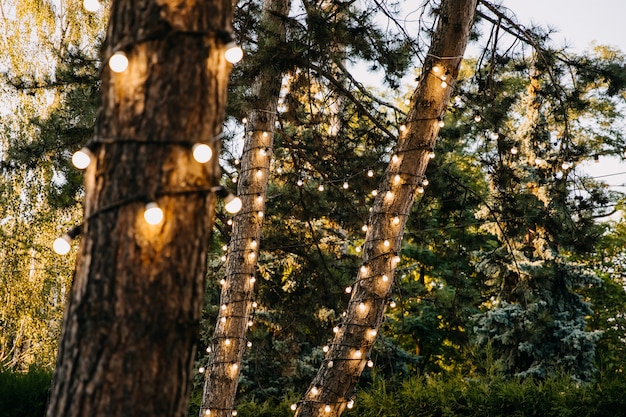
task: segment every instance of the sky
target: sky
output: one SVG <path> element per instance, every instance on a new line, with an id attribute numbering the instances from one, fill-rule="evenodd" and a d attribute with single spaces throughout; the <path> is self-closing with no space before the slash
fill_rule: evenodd
<path id="1" fill-rule="evenodd" d="M 519 22 L 527 27 L 532 24 L 541 25 L 548 25 L 559 32 L 553 38 L 557 47 L 566 44 L 578 53 L 590 49 L 593 43 L 612 46 L 626 53 L 626 25 L 623 21 L 626 17 L 626 0 L 596 0 L 589 2 L 578 0 L 500 0 L 502 5 L 510 9 L 517 17 Z M 599 177 L 617 191 L 626 192 L 626 172 L 626 161 L 615 158 L 601 158 L 599 163 L 589 163 L 583 167 L 585 172 L 595 177 Z"/>

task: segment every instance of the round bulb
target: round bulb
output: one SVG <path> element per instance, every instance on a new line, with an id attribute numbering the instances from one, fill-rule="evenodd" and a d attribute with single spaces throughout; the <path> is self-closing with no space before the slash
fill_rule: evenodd
<path id="1" fill-rule="evenodd" d="M 344 182 L 343 184 L 343 188 L 346 189 L 350 188 L 349 187 L 349 183 L 348 182 Z"/>
<path id="2" fill-rule="evenodd" d="M 290 408 L 291 408 L 292 411 L 295 411 L 297 408 L 297 404 L 291 404 Z"/>
<path id="3" fill-rule="evenodd" d="M 232 42 L 227 45 L 225 55 L 226 60 L 232 64 L 235 64 L 239 62 L 243 57 L 243 50 L 237 45 L 233 42 Z"/>
<path id="4" fill-rule="evenodd" d="M 84 147 L 73 154 L 72 158 L 72 162 L 75 167 L 79 169 L 86 169 L 90 165 L 93 155 L 91 151 Z"/>
<path id="5" fill-rule="evenodd" d="M 192 149 L 193 156 L 196 161 L 200 163 L 205 163 L 211 160 L 212 156 L 212 149 L 207 144 L 199 143 L 194 145 Z"/>
<path id="6" fill-rule="evenodd" d="M 352 409 L 354 405 L 354 400 L 350 400 L 349 402 L 348 400 L 347 407 L 348 409 Z"/>
<path id="7" fill-rule="evenodd" d="M 127 56 L 122 52 L 117 52 L 111 56 L 109 60 L 109 66 L 112 71 L 118 73 L 124 72 L 128 67 L 129 62 Z"/>
<path id="8" fill-rule="evenodd" d="M 155 202 L 151 202 L 146 205 L 144 214 L 144 218 L 147 223 L 151 225 L 156 225 L 162 222 L 164 217 L 164 214 L 161 208 Z"/>
<path id="9" fill-rule="evenodd" d="M 68 234 L 64 234 L 64 235 L 56 239 L 53 243 L 53 249 L 57 254 L 61 255 L 65 255 L 70 252 L 71 248 L 71 239 Z"/>
<path id="10" fill-rule="evenodd" d="M 86 11 L 94 13 L 100 10 L 101 5 L 100 1 L 96 0 L 84 0 L 83 3 L 83 7 L 84 7 Z"/>
<path id="11" fill-rule="evenodd" d="M 328 403 L 325 407 L 325 412 L 329 413 L 331 410 L 330 404 L 329 406 Z"/>
<path id="12" fill-rule="evenodd" d="M 373 177 L 374 174 L 373 170 L 368 170 L 367 175 L 369 177 Z"/>
<path id="13" fill-rule="evenodd" d="M 230 195 L 225 200 L 225 208 L 227 212 L 233 214 L 237 213 L 241 210 L 242 206 L 242 202 L 240 198 Z"/>

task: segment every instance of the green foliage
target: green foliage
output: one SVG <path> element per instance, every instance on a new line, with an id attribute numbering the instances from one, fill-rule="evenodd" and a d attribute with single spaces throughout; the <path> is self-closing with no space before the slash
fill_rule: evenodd
<path id="1" fill-rule="evenodd" d="M 42 417 L 45 412 L 45 407 L 48 397 L 48 390 L 50 386 L 52 376 L 52 372 L 48 369 L 32 367 L 26 372 L 15 372 L 5 368 L 0 369 L 0 409 L 3 417 Z"/>

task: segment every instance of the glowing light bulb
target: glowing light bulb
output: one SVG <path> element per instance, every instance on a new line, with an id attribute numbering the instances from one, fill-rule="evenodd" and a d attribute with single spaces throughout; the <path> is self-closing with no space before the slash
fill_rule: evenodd
<path id="1" fill-rule="evenodd" d="M 230 193 L 224 200 L 225 204 L 224 208 L 225 208 L 227 212 L 233 214 L 237 213 L 241 210 L 242 206 L 242 200 L 238 197 L 234 196 Z"/>
<path id="2" fill-rule="evenodd" d="M 386 199 L 392 199 L 393 197 L 393 192 L 391 191 L 387 191 L 385 195 Z"/>
<path id="3" fill-rule="evenodd" d="M 223 311 L 227 309 L 227 308 L 226 304 L 222 304 L 221 306 L 221 310 Z"/>
<path id="4" fill-rule="evenodd" d="M 396 306 L 396 302 L 392 300 L 390 303 L 390 307 L 393 308 L 397 307 Z"/>
<path id="5" fill-rule="evenodd" d="M 226 284 L 226 281 L 223 277 L 220 281 L 220 283 L 222 286 Z"/>
<path id="6" fill-rule="evenodd" d="M 251 278 L 250 276 L 249 282 L 250 284 L 254 284 L 256 281 L 256 279 L 253 275 Z"/>
<path id="7" fill-rule="evenodd" d="M 439 120 L 438 125 L 441 128 L 445 126 L 445 124 L 443 120 Z"/>
<path id="8" fill-rule="evenodd" d="M 264 213 L 263 211 L 259 211 L 258 210 L 257 215 L 259 218 L 263 218 L 264 217 Z"/>
<path id="9" fill-rule="evenodd" d="M 255 174 L 257 178 L 261 178 L 263 177 L 263 173 L 262 169 L 257 169 L 256 174 Z"/>
<path id="10" fill-rule="evenodd" d="M 430 151 L 428 155 L 430 159 L 434 159 L 435 157 L 435 153 L 434 151 Z"/>
<path id="11" fill-rule="evenodd" d="M 238 63 L 243 57 L 243 50 L 237 45 L 233 42 L 231 42 L 226 45 L 225 57 L 228 62 L 232 64 Z"/>
<path id="12" fill-rule="evenodd" d="M 400 160 L 399 159 L 398 155 L 394 154 L 391 159 L 392 161 L 392 162 L 396 163 Z"/>
<path id="13" fill-rule="evenodd" d="M 232 414 L 233 417 L 237 416 L 238 412 L 235 410 L 233 410 L 231 414 Z"/>
<path id="14" fill-rule="evenodd" d="M 389 240 L 384 240 L 383 244 L 385 247 L 389 247 L 390 245 L 390 244 Z"/>
<path id="15" fill-rule="evenodd" d="M 265 131 L 262 133 L 262 137 L 264 138 L 267 138 L 269 135 L 267 131 Z"/>
<path id="16" fill-rule="evenodd" d="M 369 333 L 370 337 L 376 337 L 377 335 L 377 330 L 374 328 L 373 328 L 369 330 Z"/>
<path id="17" fill-rule="evenodd" d="M 398 225 L 400 222 L 400 218 L 397 216 L 395 216 L 392 221 L 394 225 Z"/>
<path id="18" fill-rule="evenodd" d="M 220 321 L 222 322 L 220 323 L 226 323 L 227 319 L 226 317 L 221 317 Z"/>
<path id="19" fill-rule="evenodd" d="M 368 170 L 367 175 L 369 177 L 373 177 L 374 173 L 373 170 L 369 169 L 371 170 Z"/>
<path id="20" fill-rule="evenodd" d="M 247 324 L 249 326 L 247 327 L 252 327 L 253 325 L 253 321 L 251 320 L 249 320 Z"/>
<path id="21" fill-rule="evenodd" d="M 483 118 L 479 115 L 475 115 L 474 120 L 476 122 L 480 122 L 482 119 Z"/>
<path id="22" fill-rule="evenodd" d="M 291 404 L 290 408 L 292 411 L 296 411 L 297 408 L 297 404 Z"/>
<path id="23" fill-rule="evenodd" d="M 250 252 L 249 257 L 250 260 L 254 260 L 256 257 L 256 253 L 254 252 Z"/>
<path id="24" fill-rule="evenodd" d="M 318 395 L 319 391 L 320 390 L 316 387 L 313 387 L 311 390 L 311 394 L 314 395 Z"/>
<path id="25" fill-rule="evenodd" d="M 303 185 L 303 181 L 300 179 L 298 179 L 297 182 L 297 186 L 300 187 Z"/>
<path id="26" fill-rule="evenodd" d="M 88 148 L 84 147 L 74 153 L 72 157 L 72 162 L 75 167 L 79 169 L 86 169 L 90 164 L 94 156 L 92 152 Z"/>
<path id="27" fill-rule="evenodd" d="M 513 147 L 510 149 L 510 153 L 514 155 L 518 153 L 518 149 L 516 147 Z"/>
<path id="28" fill-rule="evenodd" d="M 330 413 L 331 409 L 330 405 L 326 404 L 324 409 L 326 413 Z"/>
<path id="29" fill-rule="evenodd" d="M 363 264 L 360 268 L 360 272 L 363 274 L 367 273 L 367 269 L 368 270 L 366 266 L 364 265 Z"/>
<path id="30" fill-rule="evenodd" d="M 231 340 L 227 338 L 227 339 L 224 340 L 225 347 L 226 346 L 230 346 L 231 344 Z"/>
<path id="31" fill-rule="evenodd" d="M 366 232 L 368 230 L 368 226 L 367 225 L 363 225 L 362 227 L 362 231 Z"/>
<path id="32" fill-rule="evenodd" d="M 258 306 L 257 302 L 253 302 L 252 305 L 253 308 L 256 308 Z"/>
<path id="33" fill-rule="evenodd" d="M 60 255 L 65 255 L 70 252 L 71 248 L 71 240 L 72 240 L 70 236 L 66 234 L 62 236 L 57 238 L 53 243 L 53 248 L 54 252 Z"/>
<path id="34" fill-rule="evenodd" d="M 346 294 L 350 294 L 352 292 L 352 288 L 353 287 L 349 286 L 347 287 L 346 287 L 344 291 L 345 291 Z"/>
<path id="35" fill-rule="evenodd" d="M 361 350 L 360 349 L 356 349 L 354 353 L 354 357 L 358 359 L 359 358 L 361 358 L 362 354 Z"/>
<path id="36" fill-rule="evenodd" d="M 389 278 L 386 274 L 384 274 L 381 276 L 381 280 L 384 282 L 388 282 Z"/>
<path id="37" fill-rule="evenodd" d="M 265 148 L 261 148 L 259 151 L 260 156 L 266 156 L 267 154 L 267 150 L 266 152 Z"/>
<path id="38" fill-rule="evenodd" d="M 395 183 L 399 183 L 401 180 L 401 176 L 398 174 L 397 173 L 394 177 L 394 181 Z"/>
<path id="39" fill-rule="evenodd" d="M 364 312 L 366 309 L 366 305 L 362 302 L 360 303 L 359 303 L 358 307 L 360 312 Z"/>
<path id="40" fill-rule="evenodd" d="M 441 88 L 446 88 L 448 85 L 446 81 L 442 81 L 441 84 Z"/>
<path id="41" fill-rule="evenodd" d="M 325 345 L 322 349 L 324 353 L 327 353 L 329 350 L 329 346 Z"/>
<path id="42" fill-rule="evenodd" d="M 441 71 L 441 67 L 440 67 L 437 65 L 435 65 L 432 69 L 432 70 L 435 74 L 439 74 Z"/>
<path id="43" fill-rule="evenodd" d="M 346 189 L 350 188 L 349 187 L 349 186 L 348 182 L 344 182 L 343 184 L 343 188 Z"/>
<path id="44" fill-rule="evenodd" d="M 205 416 L 206 414 L 207 416 L 211 414 L 211 412 L 208 408 L 205 412 Z"/>
<path id="45" fill-rule="evenodd" d="M 371 366 L 372 368 L 374 364 L 372 360 L 368 360 L 367 365 L 367 366 L 371 368 Z"/>
<path id="46" fill-rule="evenodd" d="M 400 261 L 401 260 L 399 256 L 398 257 L 397 255 L 392 258 L 392 262 L 394 265 L 394 266 L 398 264 Z"/>
<path id="47" fill-rule="evenodd" d="M 256 198 L 256 202 L 259 204 L 263 203 L 263 196 L 260 194 L 258 194 Z"/>
<path id="48" fill-rule="evenodd" d="M 247 347 L 250 348 L 252 347 L 252 342 L 250 341 L 247 342 Z"/>
<path id="49" fill-rule="evenodd" d="M 360 246 L 358 246 L 355 248 L 355 252 L 360 253 L 362 249 Z"/>
<path id="50" fill-rule="evenodd" d="M 211 160 L 213 152 L 209 145 L 202 143 L 198 143 L 193 145 L 192 149 L 192 153 L 195 160 L 200 163 L 205 163 Z"/>
<path id="51" fill-rule="evenodd" d="M 330 359 L 327 363 L 327 367 L 330 368 L 332 368 L 334 366 L 334 362 L 331 360 Z"/>
<path id="52" fill-rule="evenodd" d="M 428 186 L 429 184 L 429 180 L 425 178 L 422 181 L 422 185 L 424 186 Z"/>
<path id="53" fill-rule="evenodd" d="M 254 248 L 253 249 L 257 248 L 258 244 L 256 239 L 252 239 L 251 243 L 250 244 L 250 248 Z"/>
<path id="54" fill-rule="evenodd" d="M 164 217 L 164 214 L 162 210 L 156 202 L 151 202 L 145 205 L 144 218 L 147 223 L 151 225 L 156 225 L 162 222 Z"/>
<path id="55" fill-rule="evenodd" d="M 325 188 L 323 184 L 320 184 L 318 188 L 318 191 L 322 192 L 322 190 L 323 192 Z"/>
<path id="56" fill-rule="evenodd" d="M 354 399 L 353 401 L 352 399 L 348 401 L 347 406 L 348 409 L 352 409 L 354 406 Z"/>
<path id="57" fill-rule="evenodd" d="M 226 244 L 222 246 L 222 250 L 225 251 L 229 250 L 228 249 L 228 244 L 227 246 Z"/>
<path id="58" fill-rule="evenodd" d="M 124 52 L 118 51 L 112 55 L 109 59 L 109 66 L 112 71 L 116 73 L 121 73 L 125 71 L 128 67 L 129 63 L 127 56 Z"/>
<path id="59" fill-rule="evenodd" d="M 337 326 L 333 327 L 333 331 L 334 333 L 338 333 L 339 332 L 339 328 L 340 327 Z"/>
<path id="60" fill-rule="evenodd" d="M 424 193 L 425 190 L 424 189 L 422 186 L 420 186 L 417 188 L 417 192 L 421 194 Z"/>
<path id="61" fill-rule="evenodd" d="M 203 374 L 205 372 L 205 368 L 204 367 L 200 367 L 198 370 L 198 373 Z"/>
<path id="62" fill-rule="evenodd" d="M 94 13 L 100 10 L 101 6 L 101 5 L 100 1 L 96 0 L 84 0 L 83 2 L 83 6 L 85 10 L 89 12 Z"/>
<path id="63" fill-rule="evenodd" d="M 372 190 L 371 194 L 372 196 L 376 196 L 378 194 L 378 190 Z"/>

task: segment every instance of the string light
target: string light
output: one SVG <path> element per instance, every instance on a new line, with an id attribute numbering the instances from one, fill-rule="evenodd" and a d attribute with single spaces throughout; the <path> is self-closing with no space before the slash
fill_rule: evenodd
<path id="1" fill-rule="evenodd" d="M 326 413 L 330 413 L 331 409 L 330 405 L 328 404 L 326 404 L 324 409 Z"/>
<path id="2" fill-rule="evenodd" d="M 311 394 L 315 396 L 317 396 L 319 392 L 319 390 L 315 385 L 311 390 Z"/>
<path id="3" fill-rule="evenodd" d="M 66 234 L 65 234 L 60 237 L 57 238 L 53 243 L 53 248 L 54 252 L 60 255 L 65 255 L 70 252 L 71 248 L 71 243 L 72 239 Z"/>
<path id="4" fill-rule="evenodd" d="M 96 0 L 84 0 L 83 2 L 83 6 L 85 10 L 89 12 L 94 13 L 99 11 L 101 7 L 101 5 L 100 1 Z"/>
<path id="5" fill-rule="evenodd" d="M 395 225 L 398 225 L 400 222 L 400 218 L 398 216 L 394 216 L 393 221 L 392 219 L 392 223 Z"/>
<path id="6" fill-rule="evenodd" d="M 369 177 L 373 177 L 374 173 L 373 170 L 369 169 L 367 173 L 368 178 Z"/>
<path id="7" fill-rule="evenodd" d="M 349 286 L 347 287 L 346 287 L 344 291 L 345 291 L 346 294 L 350 294 L 352 292 L 352 288 L 353 287 Z"/>
<path id="8" fill-rule="evenodd" d="M 518 152 L 518 150 L 515 146 L 510 149 L 510 153 L 513 155 L 516 155 Z"/>
<path id="9" fill-rule="evenodd" d="M 358 359 L 360 359 L 362 355 L 362 353 L 360 349 L 356 349 L 354 353 L 354 357 Z"/>
<path id="10" fill-rule="evenodd" d="M 327 353 L 329 350 L 329 346 L 325 345 L 322 349 L 324 353 Z"/>
<path id="11" fill-rule="evenodd" d="M 291 404 L 290 408 L 292 411 L 296 411 L 297 407 L 297 404 L 293 403 L 295 404 Z"/>
<path id="12" fill-rule="evenodd" d="M 202 143 L 198 143 L 193 145 L 192 149 L 192 153 L 195 160 L 200 163 L 205 163 L 210 161 L 213 153 L 211 148 L 209 145 Z"/>
<path id="13" fill-rule="evenodd" d="M 438 122 L 438 126 L 441 128 L 445 126 L 445 124 L 443 120 L 439 120 Z"/>
<path id="14" fill-rule="evenodd" d="M 349 185 L 347 181 L 343 183 L 343 187 L 344 189 L 348 189 L 349 187 Z"/>
<path id="15" fill-rule="evenodd" d="M 347 406 L 348 409 L 352 409 L 354 405 L 354 399 L 353 401 L 352 399 L 348 401 Z"/>
<path id="16" fill-rule="evenodd" d="M 128 67 L 129 62 L 127 57 L 124 52 L 118 51 L 113 54 L 109 59 L 109 66 L 112 71 L 116 73 L 121 73 L 125 71 Z"/>
<path id="17" fill-rule="evenodd" d="M 144 218 L 147 223 L 151 225 L 157 225 L 163 221 L 164 215 L 162 210 L 156 202 L 151 202 L 145 205 Z"/>
<path id="18" fill-rule="evenodd" d="M 87 147 L 83 147 L 72 155 L 72 162 L 75 167 L 79 169 L 86 169 L 91 163 L 94 157 L 93 153 Z"/>
<path id="19" fill-rule="evenodd" d="M 320 184 L 318 187 L 318 191 L 322 192 L 322 190 L 323 192 L 325 188 L 323 184 Z"/>
<path id="20" fill-rule="evenodd" d="M 238 63 L 243 57 L 243 52 L 242 48 L 237 45 L 232 38 L 232 35 L 230 35 L 231 38 L 225 46 L 225 57 L 228 62 L 232 64 Z"/>

